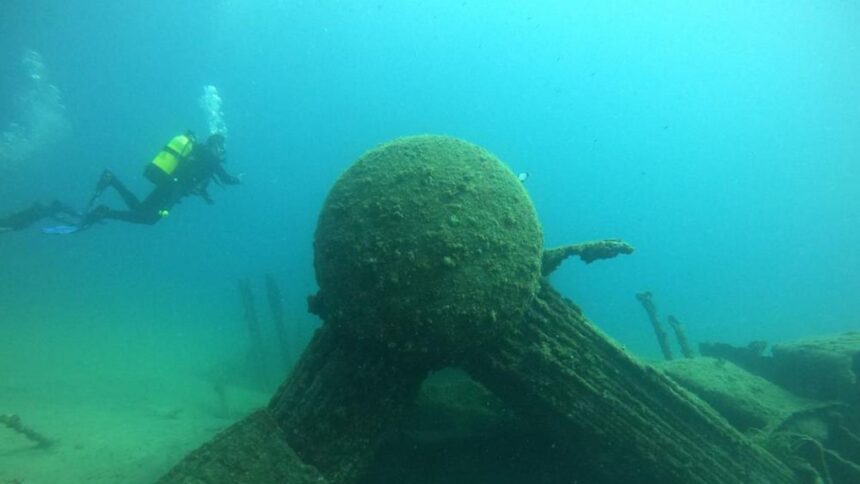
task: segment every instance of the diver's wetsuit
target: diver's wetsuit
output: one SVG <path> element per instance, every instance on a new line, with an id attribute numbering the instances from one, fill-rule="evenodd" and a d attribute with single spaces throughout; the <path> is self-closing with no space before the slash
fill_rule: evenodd
<path id="1" fill-rule="evenodd" d="M 204 145 L 197 145 L 189 158 L 181 163 L 171 177 L 165 174 L 152 165 L 147 165 L 146 177 L 155 183 L 156 187 L 142 202 L 106 169 L 99 183 L 99 190 L 111 186 L 117 191 L 129 209 L 122 211 L 113 210 L 103 205 L 98 207 L 87 215 L 83 225 L 87 226 L 103 219 L 114 219 L 139 224 L 156 224 L 166 212 L 187 195 L 199 195 L 209 204 L 213 203 L 207 192 L 208 183 L 214 178 L 218 182 L 230 185 L 240 184 L 239 178 L 226 173 L 220 160 L 212 155 Z"/>
<path id="2" fill-rule="evenodd" d="M 0 232 L 19 230 L 26 228 L 35 223 L 45 218 L 52 218 L 64 223 L 76 223 L 81 215 L 76 211 L 67 205 L 55 200 L 47 206 L 37 202 L 25 209 L 5 217 L 0 218 Z"/>

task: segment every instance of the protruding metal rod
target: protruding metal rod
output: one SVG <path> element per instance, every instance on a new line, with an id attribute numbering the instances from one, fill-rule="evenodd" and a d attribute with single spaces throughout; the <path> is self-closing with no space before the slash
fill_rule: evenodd
<path id="1" fill-rule="evenodd" d="M 688 342 L 683 325 L 672 314 L 666 317 L 668 322 L 672 328 L 678 341 L 682 354 L 687 358 L 692 358 L 695 356 L 693 351 Z"/>
<path id="2" fill-rule="evenodd" d="M 657 310 L 652 298 L 652 293 L 647 291 L 645 292 L 636 294 L 636 297 L 642 305 L 646 312 L 653 328 L 660 347 L 665 359 L 668 360 L 672 360 L 672 353 L 670 348 L 667 334 L 663 328 L 657 316 Z"/>

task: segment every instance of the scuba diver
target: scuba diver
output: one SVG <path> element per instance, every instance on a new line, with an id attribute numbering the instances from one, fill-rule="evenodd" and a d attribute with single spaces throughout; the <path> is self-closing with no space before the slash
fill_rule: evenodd
<path id="1" fill-rule="evenodd" d="M 241 183 L 241 178 L 227 173 L 222 164 L 226 161 L 225 138 L 223 134 L 217 133 L 210 135 L 204 143 L 197 144 L 193 134 L 190 132 L 173 138 L 145 168 L 144 174 L 156 187 L 142 202 L 106 168 L 97 183 L 96 189 L 88 204 L 87 211 L 80 224 L 81 228 L 86 228 L 105 219 L 113 219 L 138 224 L 154 224 L 168 215 L 171 208 L 183 198 L 190 195 L 198 195 L 210 205 L 214 203 L 207 191 L 209 183 L 213 180 L 220 185 L 237 185 Z M 107 187 L 113 187 L 125 203 L 127 210 L 114 210 L 105 205 L 101 205 L 91 208 Z"/>
<path id="2" fill-rule="evenodd" d="M 210 205 L 214 203 L 208 192 L 209 183 L 213 180 L 220 185 L 239 185 L 242 181 L 240 177 L 231 175 L 225 170 L 223 164 L 226 160 L 226 139 L 223 134 L 217 133 L 210 135 L 204 143 L 197 144 L 192 132 L 173 137 L 146 168 L 143 175 L 156 186 L 142 202 L 109 170 L 103 171 L 87 207 L 87 212 L 81 223 L 81 227 L 88 227 L 97 222 L 107 219 L 120 220 L 131 223 L 152 225 L 168 215 L 175 204 L 188 195 L 197 195 Z M 128 210 L 114 210 L 106 205 L 100 205 L 91 209 L 92 205 L 108 187 L 113 187 L 125 203 Z"/>
<path id="3" fill-rule="evenodd" d="M 23 229 L 46 218 L 57 220 L 61 225 L 42 228 L 42 232 L 53 234 L 69 234 L 85 229 L 105 219 L 113 219 L 139 224 L 154 224 L 169 214 L 169 210 L 184 197 L 191 195 L 199 196 L 210 205 L 214 203 L 208 192 L 208 185 L 213 180 L 220 185 L 239 185 L 242 178 L 227 173 L 222 164 L 226 161 L 225 138 L 223 134 L 217 133 L 210 135 L 204 143 L 198 144 L 190 131 L 185 134 L 173 137 L 145 169 L 143 175 L 156 186 L 142 202 L 107 168 L 102 172 L 84 215 L 57 200 L 46 206 L 37 202 L 26 209 L 5 217 L 0 217 L 0 233 Z M 108 187 L 113 187 L 125 203 L 127 210 L 114 210 L 102 204 L 92 208 L 94 204 Z"/>

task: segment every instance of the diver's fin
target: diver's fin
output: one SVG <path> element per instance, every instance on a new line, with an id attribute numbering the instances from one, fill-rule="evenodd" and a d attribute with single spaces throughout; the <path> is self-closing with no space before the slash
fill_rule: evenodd
<path id="1" fill-rule="evenodd" d="M 89 200 L 85 211 L 89 212 L 96 200 L 98 200 L 106 188 L 114 183 L 115 177 L 111 171 L 107 169 L 104 169 L 100 176 L 93 193 Z"/>
<path id="2" fill-rule="evenodd" d="M 68 234 L 75 233 L 81 230 L 82 228 L 78 226 L 74 225 L 59 225 L 55 226 L 45 227 L 41 228 L 42 233 L 49 234 L 63 235 Z"/>

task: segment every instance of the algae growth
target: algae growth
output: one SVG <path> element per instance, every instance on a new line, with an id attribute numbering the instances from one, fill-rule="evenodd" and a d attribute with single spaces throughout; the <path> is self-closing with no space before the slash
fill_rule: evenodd
<path id="1" fill-rule="evenodd" d="M 324 319 L 355 337 L 383 341 L 393 349 L 446 358 L 495 339 L 519 321 L 537 286 L 541 268 L 542 234 L 532 202 L 516 176 L 491 153 L 473 144 L 449 137 L 424 135 L 400 138 L 370 150 L 342 175 L 329 194 L 321 214 L 315 236 L 315 272 L 321 289 L 312 304 Z"/>

